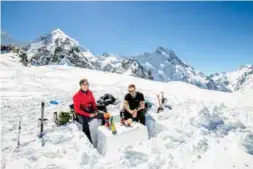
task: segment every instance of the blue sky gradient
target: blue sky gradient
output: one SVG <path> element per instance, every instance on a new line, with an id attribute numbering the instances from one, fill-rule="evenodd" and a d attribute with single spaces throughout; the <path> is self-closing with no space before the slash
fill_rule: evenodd
<path id="1" fill-rule="evenodd" d="M 151 51 L 160 46 L 166 47 L 175 51 L 179 58 L 193 66 L 197 69 L 207 74 L 222 71 L 231 71 L 245 64 L 253 64 L 253 2 L 1 2 L 2 8 L 1 12 L 2 16 L 2 29 L 10 34 L 16 39 L 26 41 L 31 41 L 39 36 L 49 32 L 56 28 L 59 28 L 96 54 L 100 54 L 104 52 L 129 56 Z"/>

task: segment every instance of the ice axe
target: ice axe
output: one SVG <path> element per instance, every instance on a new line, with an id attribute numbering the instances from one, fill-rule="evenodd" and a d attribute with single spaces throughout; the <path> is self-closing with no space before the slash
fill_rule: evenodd
<path id="1" fill-rule="evenodd" d="M 18 133 L 18 138 L 17 145 L 19 148 L 20 144 L 20 140 L 21 128 L 21 119 L 19 122 Z"/>
<path id="2" fill-rule="evenodd" d="M 163 111 L 164 111 L 164 109 L 161 104 L 160 95 L 158 94 L 157 93 L 158 105 L 157 113 L 159 113 Z"/>
<path id="3" fill-rule="evenodd" d="M 165 96 L 164 98 L 164 92 L 161 92 L 161 103 L 163 106 L 163 107 L 171 110 L 173 108 L 171 106 L 167 104 L 168 100 Z"/>

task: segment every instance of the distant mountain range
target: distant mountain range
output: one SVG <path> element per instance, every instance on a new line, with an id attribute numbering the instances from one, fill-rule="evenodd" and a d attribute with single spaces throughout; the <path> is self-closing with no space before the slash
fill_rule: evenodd
<path id="1" fill-rule="evenodd" d="M 11 45 L 15 46 L 22 47 L 28 44 L 29 43 L 22 42 L 15 39 L 9 34 L 8 33 L 1 30 L 1 45 Z"/>
<path id="2" fill-rule="evenodd" d="M 218 84 L 222 84 L 223 85 L 227 88 L 232 91 L 235 91 L 247 89 L 253 89 L 253 65 L 244 65 L 237 70 L 230 72 L 228 72 L 216 73 L 209 76 L 212 79 Z"/>
<path id="3" fill-rule="evenodd" d="M 193 84 L 205 89 L 216 90 L 229 92 L 253 87 L 252 78 L 253 80 L 252 69 L 252 65 L 245 66 L 234 72 L 222 73 L 218 73 L 208 76 L 204 75 L 203 73 L 196 70 L 191 66 L 179 59 L 173 51 L 163 47 L 159 47 L 152 52 L 148 52 L 135 56 L 124 57 L 108 53 L 105 53 L 100 56 L 97 56 L 59 29 L 56 29 L 50 33 L 41 36 L 31 43 L 22 48 L 23 58 L 25 53 L 26 58 L 25 60 L 28 64 L 36 66 L 55 64 L 66 65 L 111 72 L 116 73 L 125 74 L 142 78 L 153 80 L 166 82 L 173 81 L 182 81 L 188 83 Z"/>

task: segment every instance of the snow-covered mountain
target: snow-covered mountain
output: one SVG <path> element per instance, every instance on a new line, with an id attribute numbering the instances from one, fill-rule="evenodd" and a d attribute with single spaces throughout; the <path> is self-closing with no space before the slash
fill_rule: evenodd
<path id="1" fill-rule="evenodd" d="M 222 85 L 217 84 L 211 79 L 202 73 L 197 71 L 192 67 L 181 61 L 172 50 L 167 49 L 162 47 L 158 47 L 155 51 L 150 53 L 146 52 L 144 54 L 130 57 L 121 57 L 113 54 L 105 53 L 101 56 L 97 56 L 91 55 L 89 58 L 93 64 L 100 68 L 100 70 L 123 74 L 126 74 L 143 78 L 166 82 L 173 81 L 181 81 L 193 84 L 206 89 L 225 91 L 231 91 Z"/>
<path id="2" fill-rule="evenodd" d="M 225 86 L 232 91 L 235 91 L 247 89 L 253 89 L 253 65 L 245 65 L 236 70 L 231 72 L 227 72 L 217 73 L 210 75 L 210 79 L 211 78 L 217 83 Z"/>
<path id="3" fill-rule="evenodd" d="M 132 57 L 133 58 L 137 60 L 144 68 L 150 72 L 150 73 L 154 78 L 154 80 L 167 82 L 172 81 L 181 81 L 196 85 L 202 88 L 209 89 L 213 90 L 228 91 L 227 88 L 220 84 L 215 83 L 212 79 L 206 76 L 202 73 L 196 70 L 191 66 L 185 63 L 179 59 L 173 51 L 162 47 L 158 47 L 155 51 L 151 52 L 146 52 L 143 54 Z"/>
<path id="4" fill-rule="evenodd" d="M 41 65 L 56 64 L 61 65 L 66 64 L 70 66 L 75 66 L 77 67 L 95 69 L 116 73 L 126 74 L 143 78 L 152 79 L 144 69 L 137 61 L 130 59 L 131 60 L 125 59 L 120 58 L 122 57 L 116 56 L 105 52 L 102 56 L 96 56 L 90 51 L 82 46 L 75 40 L 71 38 L 59 29 L 57 29 L 48 34 L 40 37 L 30 44 L 23 49 L 26 53 L 28 62 L 33 65 Z"/>
<path id="5" fill-rule="evenodd" d="M 88 58 L 91 62 L 91 63 L 97 67 L 99 67 L 100 70 L 108 72 L 123 74 L 133 76 L 142 78 L 147 79 L 151 79 L 152 81 L 153 77 L 149 73 L 136 59 L 126 58 L 108 53 L 104 53 L 100 56 L 89 55 Z"/>
<path id="6" fill-rule="evenodd" d="M 85 54 L 89 55 L 91 54 L 88 50 L 83 47 L 75 40 L 66 35 L 64 32 L 59 29 L 56 29 L 50 33 L 45 35 L 38 38 L 33 42 L 24 48 L 26 52 L 28 61 L 33 65 L 40 65 L 57 64 L 61 65 L 66 64 L 72 66 L 74 66 L 84 68 L 96 69 L 96 67 L 92 65 L 85 55 Z"/>
<path id="7" fill-rule="evenodd" d="M 146 52 L 140 55 L 128 57 L 124 57 L 107 53 L 105 53 L 100 56 L 95 55 L 90 51 L 82 46 L 75 40 L 71 38 L 58 28 L 50 33 L 40 37 L 24 48 L 28 59 L 22 59 L 33 65 L 64 64 L 77 67 L 95 69 L 110 72 L 124 74 L 153 80 L 166 82 L 173 81 L 181 81 L 196 85 L 202 88 L 207 89 L 223 91 L 231 91 L 222 84 L 214 82 L 211 78 L 196 70 L 191 66 L 180 60 L 173 51 L 159 46 L 154 52 Z M 24 53 L 22 57 L 24 58 Z"/>
<path id="8" fill-rule="evenodd" d="M 119 56 L 116 56 L 112 54 L 106 53 L 104 53 L 100 56 L 96 56 L 92 54 L 88 55 L 86 53 L 86 57 L 90 60 L 92 64 L 100 68 L 100 70 L 105 71 L 111 72 L 115 72 L 116 68 L 117 66 L 118 68 L 118 63 L 119 65 L 122 60 Z"/>

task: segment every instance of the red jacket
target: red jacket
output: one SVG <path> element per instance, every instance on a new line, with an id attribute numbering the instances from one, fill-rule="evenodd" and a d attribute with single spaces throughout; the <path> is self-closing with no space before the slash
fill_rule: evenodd
<path id="1" fill-rule="evenodd" d="M 78 114 L 89 117 L 89 112 L 88 112 L 83 109 L 87 108 L 90 109 L 91 107 L 92 111 L 93 111 L 97 110 L 97 106 L 93 95 L 91 91 L 89 89 L 86 93 L 80 90 L 73 96 L 74 108 L 75 112 Z"/>

